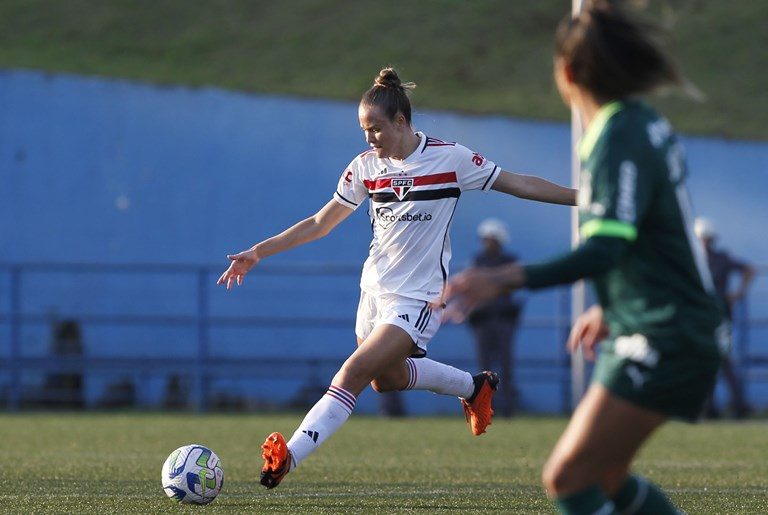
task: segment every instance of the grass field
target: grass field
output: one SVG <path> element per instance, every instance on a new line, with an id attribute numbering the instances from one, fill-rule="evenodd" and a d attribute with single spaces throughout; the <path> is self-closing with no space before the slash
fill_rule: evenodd
<path id="1" fill-rule="evenodd" d="M 405 79 L 419 83 L 413 99 L 417 108 L 439 108 L 474 113 L 496 113 L 529 118 L 566 120 L 569 115 L 557 96 L 552 81 L 552 43 L 555 24 L 570 11 L 572 0 L 541 0 L 522 2 L 503 0 L 393 0 L 386 2 L 335 0 L 291 0 L 280 2 L 264 0 L 160 0 L 152 2 L 131 0 L 3 0 L 0 4 L 0 67 L 20 67 L 129 78 L 152 82 L 219 86 L 238 90 L 351 100 L 356 101 L 382 65 L 397 65 Z M 672 29 L 671 43 L 688 77 L 709 97 L 703 105 L 676 96 L 658 103 L 680 131 L 768 140 L 768 59 L 767 2 L 763 0 L 724 2 L 693 0 L 649 0 L 651 15 Z"/>
<path id="2" fill-rule="evenodd" d="M 486 435 L 472 438 L 461 417 L 394 419 L 355 417 L 275 490 L 267 491 L 255 483 L 259 470 L 258 447 L 265 435 L 276 429 L 290 435 L 302 416 L 214 415 L 106 414 L 0 414 L 2 446 L 0 513 L 277 513 L 549 513 L 553 511 L 539 485 L 539 471 L 550 448 L 565 424 L 565 419 L 523 418 L 496 421 Z M 665 487 L 674 501 L 688 513 L 768 513 L 768 451 L 765 422 L 688 425 L 672 424 L 664 428 L 641 454 L 636 469 Z M 226 482 L 220 497 L 207 507 L 181 506 L 168 501 L 160 486 L 160 468 L 170 451 L 186 443 L 202 443 L 212 448 L 222 459 Z"/>

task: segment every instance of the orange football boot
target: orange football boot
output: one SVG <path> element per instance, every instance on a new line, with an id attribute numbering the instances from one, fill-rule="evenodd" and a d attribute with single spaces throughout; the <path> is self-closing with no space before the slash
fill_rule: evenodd
<path id="1" fill-rule="evenodd" d="M 290 466 L 291 456 L 284 438 L 279 432 L 272 432 L 266 439 L 262 447 L 262 456 L 264 460 L 264 465 L 261 472 L 260 483 L 269 489 L 276 487 L 290 470 Z"/>
<path id="2" fill-rule="evenodd" d="M 461 399 L 466 419 L 470 426 L 473 435 L 478 436 L 486 432 L 487 425 L 491 425 L 491 419 L 494 412 L 491 406 L 492 398 L 497 388 L 499 381 L 498 375 L 495 372 L 485 371 L 473 377 L 475 384 L 475 393 L 468 399 Z"/>

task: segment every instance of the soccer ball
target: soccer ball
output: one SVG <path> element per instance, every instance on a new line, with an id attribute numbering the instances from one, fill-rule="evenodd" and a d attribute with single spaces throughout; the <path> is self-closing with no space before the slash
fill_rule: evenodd
<path id="1" fill-rule="evenodd" d="M 219 493 L 224 483 L 224 474 L 221 463 L 217 455 L 211 450 L 202 445 L 190 444 L 179 448 L 172 452 L 163 464 L 161 477 L 163 488 L 168 497 L 177 502 L 187 504 L 209 504 Z"/>

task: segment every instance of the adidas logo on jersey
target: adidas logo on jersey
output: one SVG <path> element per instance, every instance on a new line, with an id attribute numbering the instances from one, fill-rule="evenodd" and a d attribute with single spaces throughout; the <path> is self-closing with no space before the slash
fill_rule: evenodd
<path id="1" fill-rule="evenodd" d="M 318 439 L 319 435 L 319 433 L 315 431 L 303 430 L 302 429 L 302 433 L 306 434 L 308 436 L 316 443 Z"/>

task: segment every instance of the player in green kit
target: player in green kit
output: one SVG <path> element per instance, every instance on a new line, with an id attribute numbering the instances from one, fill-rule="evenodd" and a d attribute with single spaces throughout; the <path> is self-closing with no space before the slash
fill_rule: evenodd
<path id="1" fill-rule="evenodd" d="M 693 232 L 693 218 L 684 182 L 687 174 L 683 153 L 671 126 L 636 96 L 664 85 L 683 85 L 683 78 L 652 36 L 651 27 L 638 22 L 609 2 L 590 2 L 579 16 L 562 21 L 556 35 L 555 79 L 566 104 L 575 107 L 586 130 L 578 148 L 582 168 L 579 198 L 580 247 L 544 264 L 468 270 L 452 279 L 447 289 L 448 313 L 456 318 L 502 292 L 524 287 L 535 289 L 591 278 L 599 302 L 576 321 L 567 343 L 571 352 L 581 346 L 590 359 L 601 341 L 592 383 L 555 447 L 543 471 L 543 484 L 563 514 L 610 513 L 657 514 L 678 513 L 675 507 L 658 487 L 629 471 L 634 456 L 653 431 L 671 417 L 693 421 L 701 411 L 716 376 L 719 360 L 717 335 L 722 319 L 704 254 Z"/>

